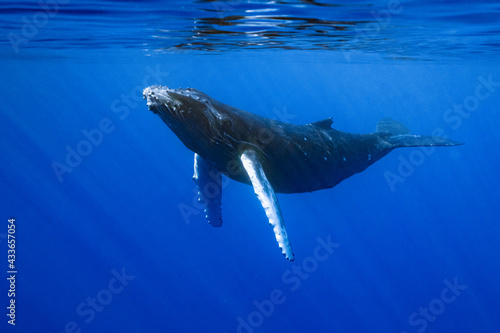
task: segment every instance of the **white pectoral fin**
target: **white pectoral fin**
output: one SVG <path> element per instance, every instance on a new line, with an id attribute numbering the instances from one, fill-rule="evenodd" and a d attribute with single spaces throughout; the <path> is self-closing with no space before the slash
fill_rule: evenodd
<path id="1" fill-rule="evenodd" d="M 285 257 L 291 261 L 294 261 L 294 256 L 286 230 L 285 224 L 277 198 L 273 189 L 266 176 L 256 153 L 252 150 L 246 150 L 241 156 L 242 163 L 252 183 L 254 190 L 264 209 L 275 234 L 276 239 Z"/>
<path id="2" fill-rule="evenodd" d="M 222 225 L 221 210 L 222 182 L 222 178 L 221 173 L 210 165 L 201 157 L 195 153 L 194 162 L 194 174 L 193 179 L 197 185 L 198 191 L 199 201 L 203 203 L 205 206 L 204 212 L 209 224 L 215 227 L 219 227 Z"/>

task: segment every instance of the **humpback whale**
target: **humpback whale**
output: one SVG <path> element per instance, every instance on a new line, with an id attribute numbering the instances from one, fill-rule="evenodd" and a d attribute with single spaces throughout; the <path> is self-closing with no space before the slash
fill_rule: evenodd
<path id="1" fill-rule="evenodd" d="M 377 125 L 376 132 L 367 134 L 346 133 L 332 128 L 332 118 L 303 125 L 289 124 L 244 111 L 222 103 L 195 89 L 171 89 L 165 86 L 149 86 L 143 91 L 149 110 L 158 115 L 194 155 L 194 180 L 198 189 L 199 200 L 204 204 L 206 220 L 215 228 L 222 225 L 221 211 L 222 175 L 234 180 L 251 185 L 260 201 L 273 228 L 278 245 L 287 259 L 294 260 L 294 256 L 276 193 L 300 193 L 332 188 L 343 180 L 364 170 L 394 149 L 401 147 L 440 146 L 454 146 L 462 143 L 439 137 L 414 135 L 402 124 L 392 119 L 383 119 Z"/>

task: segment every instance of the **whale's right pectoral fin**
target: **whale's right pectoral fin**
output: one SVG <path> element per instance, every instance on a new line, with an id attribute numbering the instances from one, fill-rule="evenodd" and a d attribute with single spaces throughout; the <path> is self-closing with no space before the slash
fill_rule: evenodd
<path id="1" fill-rule="evenodd" d="M 241 156 L 242 163 L 252 183 L 254 190 L 264 209 L 275 234 L 276 239 L 285 257 L 291 261 L 294 261 L 294 256 L 286 230 L 285 224 L 277 198 L 273 189 L 266 176 L 256 153 L 252 150 L 246 150 Z"/>

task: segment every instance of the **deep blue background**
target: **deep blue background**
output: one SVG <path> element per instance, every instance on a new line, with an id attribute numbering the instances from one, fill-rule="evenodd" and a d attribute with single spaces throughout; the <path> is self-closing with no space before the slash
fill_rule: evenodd
<path id="1" fill-rule="evenodd" d="M 350 332 L 500 332 L 499 208 L 500 76 L 498 35 L 500 11 L 497 1 L 401 1 L 401 11 L 385 17 L 391 1 L 374 1 L 368 4 L 349 0 L 327 7 L 328 1 L 93 1 L 60 1 L 57 10 L 45 9 L 47 23 L 39 15 L 39 29 L 16 48 L 8 33 L 28 37 L 24 18 L 33 19 L 48 1 L 17 2 L 4 0 L 0 7 L 0 332 Z M 231 181 L 224 189 L 222 207 L 224 226 L 215 230 L 207 224 L 196 205 L 192 154 L 156 115 L 148 111 L 141 90 L 153 84 L 196 88 L 227 104 L 271 118 L 303 125 L 333 116 L 335 129 L 358 133 L 374 132 L 377 121 L 387 116 L 405 123 L 414 134 L 431 134 L 437 130 L 466 145 L 425 151 L 418 148 L 397 149 L 365 171 L 332 189 L 304 194 L 278 195 L 297 261 L 290 263 L 281 255 L 266 217 L 250 186 Z M 16 327 L 7 324 L 7 219 L 16 217 Z M 80 147 L 92 149 L 59 177 L 53 166 L 66 164 L 67 153 Z M 320 239 L 340 244 L 323 262 L 313 259 Z M 89 146 L 85 133 L 95 133 L 99 125 L 108 131 Z M 450 112 L 464 103 L 475 110 L 460 117 Z M 437 315 L 425 318 L 419 312 L 430 306 Z M 451 282 L 464 287 L 455 294 L 446 289 Z M 386 175 L 400 175 L 402 181 L 391 185 Z M 198 213 L 185 218 L 180 211 L 187 208 Z M 88 303 L 97 298 L 101 304 L 93 311 Z M 488 91 L 483 80 L 494 82 Z M 129 277 L 120 284 L 116 275 Z M 293 273 L 302 267 L 310 273 Z M 270 299 L 279 302 L 269 309 Z"/>
<path id="2" fill-rule="evenodd" d="M 17 330 L 24 332 L 62 332 L 71 320 L 84 332 L 236 332 L 239 317 L 246 319 L 256 309 L 253 303 L 268 300 L 273 289 L 281 289 L 286 299 L 254 332 L 384 332 L 417 331 L 422 325 L 410 326 L 409 316 L 440 296 L 446 279 L 468 286 L 426 329 L 430 332 L 498 332 L 498 279 L 500 271 L 498 261 L 498 135 L 500 86 L 456 129 L 443 119 L 444 112 L 474 93 L 480 76 L 500 82 L 500 69 L 489 63 L 425 64 L 375 59 L 369 64 L 330 62 L 326 54 L 276 53 L 266 59 L 250 52 L 245 54 L 206 56 L 166 55 L 129 62 L 106 58 L 89 64 L 82 61 L 4 61 L 1 65 L 2 80 L 0 136 L 3 153 L 1 204 L 4 237 L 10 215 L 17 219 Z M 393 193 L 383 175 L 386 171 L 397 173 L 401 158 L 408 159 L 415 149 L 400 149 L 335 188 L 314 193 L 279 196 L 296 256 L 294 264 L 283 259 L 263 211 L 251 187 L 231 181 L 223 195 L 223 227 L 215 230 L 206 223 L 201 214 L 192 216 L 186 224 L 178 205 L 192 205 L 194 184 L 192 178 L 193 156 L 155 114 L 147 111 L 146 103 L 138 98 L 146 79 L 147 83 L 195 87 L 226 103 L 272 118 L 285 111 L 291 123 L 306 123 L 333 116 L 335 128 L 353 132 L 372 132 L 378 119 L 388 116 L 402 121 L 415 133 L 428 134 L 440 127 L 451 138 L 465 142 L 464 146 L 436 149 Z M 74 148 L 85 138 L 81 131 L 97 128 L 104 117 L 110 119 L 115 129 L 70 173 L 65 173 L 60 183 L 51 165 L 55 161 L 65 164 L 66 146 Z M 78 305 L 108 287 L 114 269 L 136 277 L 88 323 L 76 310 Z M 294 290 L 282 275 L 294 265 L 300 266 L 318 245 L 317 236 L 342 244 Z M 147 76 L 153 70 L 159 70 L 161 82 Z M 129 106 L 121 101 L 123 95 L 132 95 Z M 6 253 L 5 238 L 1 238 L 2 253 Z M 6 257 L 0 274 L 5 275 Z M 2 290 L 2 305 L 8 299 Z M 1 325 L 7 327 L 4 314 Z"/>

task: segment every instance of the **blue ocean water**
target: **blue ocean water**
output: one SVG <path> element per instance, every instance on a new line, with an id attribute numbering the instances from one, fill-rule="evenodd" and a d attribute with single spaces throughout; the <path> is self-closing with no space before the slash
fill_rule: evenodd
<path id="1" fill-rule="evenodd" d="M 0 3 L 0 140 L 2 146 L 0 217 L 0 332 L 9 332 L 367 332 L 500 332 L 499 308 L 499 177 L 500 69 L 499 62 L 500 4 L 496 1 L 262 1 L 98 1 L 44 0 Z M 439 134 L 466 144 L 458 147 L 397 149 L 365 171 L 331 189 L 302 194 L 278 194 L 296 258 L 292 263 L 281 255 L 264 212 L 250 186 L 230 180 L 224 189 L 222 206 L 223 228 L 209 227 L 196 200 L 193 173 L 193 154 L 146 105 L 141 90 L 152 84 L 196 88 L 222 102 L 263 116 L 301 125 L 333 116 L 335 129 L 357 133 L 372 133 L 378 120 L 387 117 L 402 121 L 414 134 Z"/>

